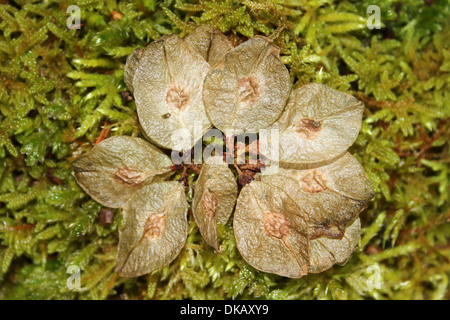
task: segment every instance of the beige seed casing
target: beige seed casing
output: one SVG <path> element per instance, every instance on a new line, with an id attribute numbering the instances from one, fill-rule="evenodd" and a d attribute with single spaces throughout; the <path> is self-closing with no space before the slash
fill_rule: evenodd
<path id="1" fill-rule="evenodd" d="M 350 95 L 330 88 L 322 84 L 310 83 L 293 91 L 282 115 L 271 127 L 279 129 L 279 161 L 283 164 L 311 164 L 326 161 L 343 154 L 355 141 L 361 128 L 364 106 L 362 102 Z"/>
<path id="2" fill-rule="evenodd" d="M 237 197 L 237 183 L 233 174 L 226 163 L 219 157 L 210 158 L 213 163 L 204 163 L 199 176 L 195 184 L 194 195 L 192 204 L 193 214 L 198 227 L 205 241 L 217 250 L 219 250 L 219 246 L 217 230 L 217 223 L 219 222 L 224 225 L 227 223 L 233 211 Z"/>
<path id="3" fill-rule="evenodd" d="M 334 238 L 338 238 L 342 237 L 349 223 L 353 222 L 358 215 L 367 205 L 370 200 L 374 195 L 373 189 L 365 174 L 364 169 L 354 156 L 347 152 L 343 156 L 332 162 L 326 165 L 311 169 L 299 170 L 288 170 L 280 168 L 278 174 L 286 179 L 294 180 L 299 188 L 286 190 L 299 204 L 308 215 L 309 233 L 310 239 L 314 239 L 323 236 Z M 268 177 L 262 176 L 263 181 Z"/>
<path id="4" fill-rule="evenodd" d="M 136 277 L 161 268 L 173 261 L 184 246 L 188 231 L 187 213 L 188 205 L 182 184 L 175 181 L 154 183 L 146 186 L 138 192 L 134 194 L 123 210 L 124 220 L 124 227 L 119 234 L 119 246 L 116 264 L 116 272 L 123 277 Z"/>
<path id="5" fill-rule="evenodd" d="M 276 175 L 260 175 L 258 179 L 245 186 L 238 197 L 234 219 L 234 226 L 237 248 L 246 261 L 259 270 L 293 278 L 297 278 L 307 274 L 321 272 L 337 264 L 345 263 L 354 249 L 359 239 L 360 225 L 358 215 L 367 206 L 368 202 L 374 195 L 373 190 L 365 175 L 363 168 L 351 154 L 347 153 L 344 156 L 329 164 L 311 169 L 297 170 L 288 170 L 280 168 Z"/>
<path id="6" fill-rule="evenodd" d="M 295 181 L 283 181 L 285 177 L 273 176 L 262 181 L 253 181 L 243 187 L 237 201 L 233 224 L 237 247 L 243 258 L 255 268 L 264 272 L 273 273 L 286 277 L 299 278 L 307 274 L 309 267 L 309 253 L 310 241 L 308 235 L 308 223 L 306 214 L 298 203 L 292 199 L 286 191 L 286 188 L 296 188 Z"/>
<path id="7" fill-rule="evenodd" d="M 123 207 L 132 195 L 145 185 L 162 180 L 171 174 L 170 167 L 173 164 L 169 157 L 148 142 L 142 139 L 126 136 L 113 136 L 99 143 L 91 150 L 74 161 L 72 165 L 78 184 L 94 199 L 103 205 L 114 208 Z"/>
<path id="8" fill-rule="evenodd" d="M 202 97 L 203 81 L 210 69 L 209 65 L 198 52 L 187 43 L 176 35 L 169 35 L 149 44 L 139 60 L 138 66 L 134 74 L 133 81 L 134 94 L 140 123 L 146 135 L 156 144 L 164 148 L 176 150 L 182 150 L 191 149 L 196 141 L 212 126 L 206 115 Z M 195 131 L 195 125 L 199 127 Z"/>
<path id="9" fill-rule="evenodd" d="M 283 110 L 290 91 L 290 83 L 289 72 L 279 57 L 279 48 L 273 45 L 263 37 L 256 36 L 252 38 L 233 49 L 223 58 L 207 76 L 204 83 L 203 98 L 207 114 L 214 126 L 223 132 L 251 132 L 255 133 L 267 127 L 277 119 Z"/>

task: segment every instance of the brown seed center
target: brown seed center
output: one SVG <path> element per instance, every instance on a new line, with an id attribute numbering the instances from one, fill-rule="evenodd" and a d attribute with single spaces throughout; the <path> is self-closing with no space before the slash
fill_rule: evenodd
<path id="1" fill-rule="evenodd" d="M 319 135 L 322 128 L 322 124 L 321 121 L 316 121 L 312 119 L 302 119 L 296 124 L 295 125 L 295 130 L 302 138 L 311 140 L 316 139 Z"/>
<path id="2" fill-rule="evenodd" d="M 166 219 L 164 215 L 162 214 L 151 214 L 145 223 L 144 230 L 144 237 L 148 239 L 154 239 L 159 237 L 162 233 L 165 226 Z"/>
<path id="3" fill-rule="evenodd" d="M 189 100 L 189 95 L 187 91 L 182 87 L 178 85 L 174 85 L 167 91 L 166 101 L 169 105 L 171 107 L 175 109 L 181 110 L 182 109 L 186 106 Z"/>
<path id="4" fill-rule="evenodd" d="M 303 190 L 310 193 L 317 193 L 322 191 L 326 189 L 326 180 L 322 173 L 322 172 L 317 169 L 313 169 L 306 172 L 300 179 Z"/>
<path id="5" fill-rule="evenodd" d="M 260 91 L 261 91 L 258 79 L 253 75 L 252 76 L 238 80 L 237 87 L 238 87 L 239 95 L 240 102 L 247 104 L 252 104 L 258 101 L 258 100 L 260 96 Z"/>
<path id="6" fill-rule="evenodd" d="M 268 234 L 270 236 L 279 239 L 281 239 L 288 235 L 290 230 L 290 226 L 284 215 L 280 213 L 276 213 L 270 212 L 265 216 L 264 225 L 265 230 Z"/>
<path id="7" fill-rule="evenodd" d="M 142 171 L 140 170 L 135 170 L 127 168 L 120 168 L 119 170 L 114 173 L 115 177 L 119 179 L 124 183 L 130 185 L 134 185 L 138 184 L 144 180 L 145 178 Z"/>

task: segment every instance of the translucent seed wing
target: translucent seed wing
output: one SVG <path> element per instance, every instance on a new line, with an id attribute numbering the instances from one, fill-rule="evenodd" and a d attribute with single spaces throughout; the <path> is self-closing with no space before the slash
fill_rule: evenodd
<path id="1" fill-rule="evenodd" d="M 188 231 L 187 213 L 188 207 L 183 186 L 178 181 L 156 183 L 146 186 L 134 195 L 124 208 L 124 228 L 120 232 L 119 247 L 116 265 L 116 272 L 123 277 L 136 277 L 159 269 L 167 265 L 175 259 L 184 245 Z"/>
<path id="2" fill-rule="evenodd" d="M 125 136 L 113 136 L 99 143 L 90 151 L 75 160 L 72 164 L 76 179 L 80 186 L 94 199 L 103 205 L 110 207 L 122 207 L 129 199 L 131 195 L 144 185 L 163 179 L 166 175 L 170 174 L 170 167 L 172 163 L 171 159 L 158 149 L 143 139 Z"/>
<path id="3" fill-rule="evenodd" d="M 256 132 L 267 127 L 277 119 L 284 108 L 290 89 L 290 80 L 288 71 L 279 58 L 279 49 L 271 44 L 264 37 L 253 37 L 230 51 L 216 66 L 208 75 L 205 80 L 203 94 L 203 99 L 208 117 L 216 128 L 224 132 L 231 130 L 237 131 Z"/>
<path id="4" fill-rule="evenodd" d="M 190 44 L 212 67 L 221 60 L 225 54 L 232 50 L 233 46 L 226 36 L 212 26 L 204 25 L 197 28 L 190 34 L 185 38 L 186 42 Z"/>
<path id="5" fill-rule="evenodd" d="M 140 57 L 142 56 L 143 50 L 139 48 L 136 48 L 127 58 L 126 63 L 124 69 L 124 81 L 128 89 L 133 93 L 134 91 L 133 82 L 134 74 L 136 70 L 139 63 Z"/>
<path id="6" fill-rule="evenodd" d="M 307 218 L 302 209 L 283 189 L 280 177 L 273 177 L 269 180 L 263 181 L 253 181 L 243 187 L 238 198 L 233 222 L 237 248 L 245 260 L 258 270 L 292 278 L 298 278 L 304 276 L 309 268 L 309 240 L 307 226 Z M 286 183 L 293 185 L 290 181 Z"/>
<path id="7" fill-rule="evenodd" d="M 346 229 L 342 239 L 333 239 L 322 237 L 311 241 L 310 266 L 309 273 L 318 273 L 326 270 L 330 268 L 335 264 L 341 265 L 345 264 L 354 250 L 360 238 L 360 219 L 358 218 Z"/>
<path id="8" fill-rule="evenodd" d="M 190 149 L 194 144 L 211 126 L 206 114 L 202 99 L 203 81 L 210 68 L 208 63 L 189 45 L 176 35 L 170 35 L 150 44 L 145 50 L 141 58 L 133 79 L 134 94 L 140 123 L 146 135 L 156 144 L 167 149 L 180 150 Z M 177 137 L 187 138 L 180 141 Z M 200 130 L 194 129 L 197 124 Z"/>
<path id="9" fill-rule="evenodd" d="M 234 176 L 227 164 L 217 162 L 212 164 L 204 163 L 199 176 L 195 184 L 194 196 L 192 205 L 194 218 L 201 233 L 206 242 L 212 246 L 219 251 L 219 246 L 217 230 L 217 223 L 226 224 L 233 211 L 236 202 L 237 194 L 237 184 Z"/>

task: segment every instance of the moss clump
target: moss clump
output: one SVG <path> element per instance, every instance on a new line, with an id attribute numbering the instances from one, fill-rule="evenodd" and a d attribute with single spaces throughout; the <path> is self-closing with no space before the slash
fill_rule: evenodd
<path id="1" fill-rule="evenodd" d="M 81 29 L 68 30 L 66 26 L 68 1 L 32 1 L 16 0 L 0 6 L 0 298 L 48 299 L 163 298 L 235 298 L 258 297 L 272 299 L 351 298 L 400 299 L 449 299 L 450 253 L 449 163 L 450 69 L 450 6 L 447 0 L 377 1 L 381 11 L 382 29 L 368 29 L 366 25 L 368 1 L 275 1 L 260 0 L 186 1 L 77 1 L 81 14 Z M 313 81 L 356 95 L 366 106 L 361 133 L 351 151 L 363 165 L 377 195 L 362 215 L 362 237 L 357 250 L 346 265 L 323 273 L 293 280 L 259 272 L 246 264 L 236 251 L 231 225 L 218 228 L 223 251 L 217 254 L 203 241 L 192 218 L 186 246 L 172 264 L 149 275 L 133 279 L 118 278 L 114 271 L 121 211 L 113 210 L 114 220 L 104 219 L 105 209 L 86 195 L 76 183 L 70 165 L 80 153 L 91 148 L 98 138 L 114 134 L 140 136 L 134 102 L 124 94 L 123 69 L 127 54 L 164 34 L 176 33 L 187 35 L 197 24 L 210 24 L 218 28 L 237 43 L 256 34 L 268 35 L 281 49 L 282 61 L 287 65 L 294 88 Z M 74 265 L 81 268 L 81 290 L 67 288 L 68 268 Z M 192 184 L 193 171 L 187 181 Z"/>

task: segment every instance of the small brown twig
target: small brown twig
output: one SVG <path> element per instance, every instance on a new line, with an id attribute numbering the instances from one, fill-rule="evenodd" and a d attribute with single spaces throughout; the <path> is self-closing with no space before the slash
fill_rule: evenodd
<path id="1" fill-rule="evenodd" d="M 96 145 L 107 138 L 109 135 L 111 130 L 108 125 L 109 125 L 107 121 L 104 122 L 103 128 L 95 143 L 95 145 Z"/>

